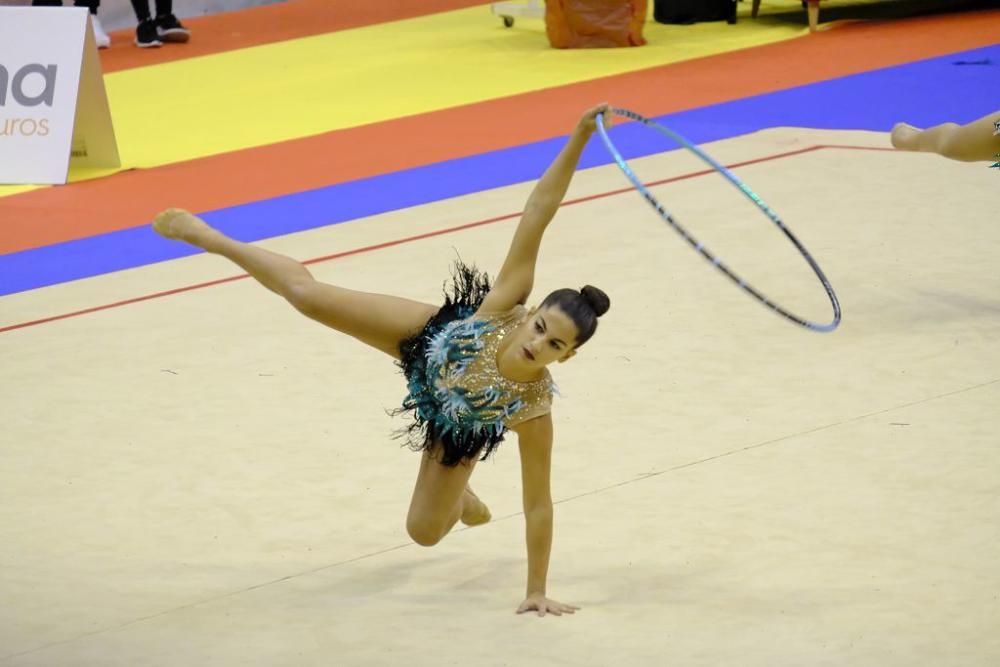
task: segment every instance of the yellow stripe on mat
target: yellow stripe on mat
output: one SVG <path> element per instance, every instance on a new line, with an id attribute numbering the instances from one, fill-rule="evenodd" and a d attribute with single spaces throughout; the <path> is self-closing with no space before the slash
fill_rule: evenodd
<path id="1" fill-rule="evenodd" d="M 108 74 L 106 82 L 124 168 L 146 168 L 319 134 L 325 132 L 549 88 L 788 39 L 804 34 L 803 27 L 747 21 L 732 26 L 719 22 L 683 27 L 646 23 L 647 47 L 615 49 L 557 50 L 549 48 L 541 20 L 519 20 L 514 29 L 507 29 L 483 6 Z M 0 197 L 33 188 L 16 186 L 0 188 Z"/>

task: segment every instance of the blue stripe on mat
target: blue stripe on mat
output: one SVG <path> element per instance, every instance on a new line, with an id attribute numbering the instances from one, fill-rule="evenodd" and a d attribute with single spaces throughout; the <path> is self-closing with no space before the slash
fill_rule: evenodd
<path id="1" fill-rule="evenodd" d="M 997 110 L 1000 105 L 1000 45 L 868 72 L 665 116 L 656 119 L 697 143 L 705 143 L 778 126 L 886 131 L 899 120 L 923 127 L 948 121 L 967 122 Z M 251 241 L 306 230 L 539 178 L 565 140 L 561 137 L 543 141 L 204 213 L 205 219 L 236 239 Z M 159 238 L 147 227 L 133 228 L 0 256 L 0 296 L 190 255 L 194 249 Z M 613 139 L 624 157 L 632 158 L 672 149 L 660 136 L 633 123 L 613 129 Z M 607 164 L 613 161 L 597 139 L 589 145 L 581 160 L 581 168 Z M 984 62 L 960 66 L 958 62 Z"/>

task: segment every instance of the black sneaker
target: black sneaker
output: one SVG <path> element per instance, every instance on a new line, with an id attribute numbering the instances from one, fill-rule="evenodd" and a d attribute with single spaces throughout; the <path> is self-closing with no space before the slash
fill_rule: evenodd
<path id="1" fill-rule="evenodd" d="M 153 48 L 163 46 L 158 36 L 156 25 L 151 19 L 147 19 L 138 23 L 136 34 L 135 44 L 141 48 Z"/>
<path id="2" fill-rule="evenodd" d="M 156 27 L 159 38 L 164 42 L 185 43 L 189 41 L 190 37 L 190 31 L 180 23 L 180 22 L 172 13 L 164 16 L 158 16 L 156 19 Z"/>

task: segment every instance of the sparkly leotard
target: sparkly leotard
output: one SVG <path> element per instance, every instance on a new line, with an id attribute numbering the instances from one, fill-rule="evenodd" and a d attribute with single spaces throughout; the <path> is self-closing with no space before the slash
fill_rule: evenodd
<path id="1" fill-rule="evenodd" d="M 475 457 L 485 459 L 498 447 L 507 429 L 549 412 L 555 387 L 547 370 L 540 379 L 532 382 L 517 382 L 503 376 L 497 367 L 496 356 L 502 339 L 528 317 L 528 312 L 522 305 L 501 313 L 479 313 L 475 311 L 488 289 L 485 278 L 460 266 L 454 289 L 457 297 L 449 297 L 445 305 L 420 333 L 401 344 L 401 366 L 407 379 L 408 393 L 396 414 L 405 413 L 413 417 L 413 423 L 402 432 L 413 449 L 424 450 L 441 445 L 443 449 L 442 464 L 453 465 L 464 459 Z"/>
<path id="2" fill-rule="evenodd" d="M 503 430 L 550 411 L 553 384 L 547 369 L 541 379 L 531 382 L 516 382 L 502 375 L 496 363 L 497 352 L 504 337 L 528 316 L 523 305 L 504 313 L 481 314 L 465 320 L 451 322 L 429 342 L 426 353 L 428 379 L 442 414 L 453 426 L 477 432 L 485 430 Z"/>

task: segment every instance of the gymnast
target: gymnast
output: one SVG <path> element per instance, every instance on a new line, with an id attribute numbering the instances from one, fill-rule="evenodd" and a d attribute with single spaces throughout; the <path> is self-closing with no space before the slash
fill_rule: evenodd
<path id="1" fill-rule="evenodd" d="M 394 357 L 406 378 L 408 393 L 395 413 L 409 415 L 411 422 L 399 432 L 422 455 L 406 521 L 407 533 L 420 545 L 430 546 L 439 542 L 459 520 L 470 527 L 490 521 L 489 509 L 474 493 L 468 483 L 478 461 L 485 460 L 497 449 L 509 429 L 517 433 L 523 486 L 522 498 L 526 527 L 527 565 L 526 594 L 516 613 L 535 611 L 538 615 L 572 613 L 579 608 L 549 598 L 546 585 L 552 539 L 553 517 L 550 476 L 553 429 L 551 406 L 554 385 L 547 366 L 571 359 L 596 330 L 598 319 L 610 308 L 607 294 L 594 287 L 556 289 L 530 310 L 525 306 L 532 290 L 538 251 L 545 231 L 564 198 L 585 144 L 596 130 L 597 116 L 610 117 L 605 103 L 585 112 L 557 157 L 541 177 L 529 197 L 504 262 L 492 285 L 487 275 L 458 262 L 442 307 L 392 296 L 361 292 L 318 282 L 299 261 L 230 238 L 185 210 L 169 209 L 157 215 L 152 226 L 161 236 L 185 242 L 233 261 L 266 288 L 284 298 L 302 314 Z"/>

